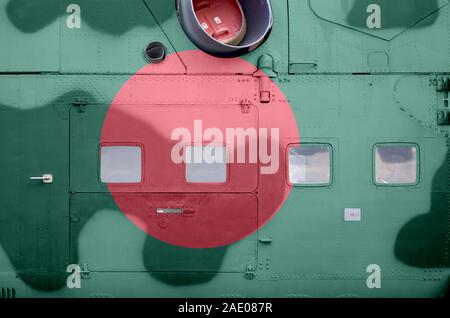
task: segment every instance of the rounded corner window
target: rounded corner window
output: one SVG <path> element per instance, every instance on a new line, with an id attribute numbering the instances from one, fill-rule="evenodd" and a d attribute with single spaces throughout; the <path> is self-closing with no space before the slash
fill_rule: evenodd
<path id="1" fill-rule="evenodd" d="M 100 180 L 102 183 L 115 184 L 133 184 L 142 183 L 143 179 L 143 150 L 142 146 L 134 144 L 102 144 L 100 147 Z"/>
<path id="2" fill-rule="evenodd" d="M 185 147 L 185 160 L 186 168 L 185 175 L 187 183 L 200 184 L 215 184 L 222 185 L 228 183 L 228 174 L 227 151 L 226 145 L 189 145 Z"/>
<path id="3" fill-rule="evenodd" d="M 332 145 L 324 143 L 306 143 L 304 144 L 292 144 L 288 146 L 287 156 L 288 158 L 288 184 L 292 186 L 305 187 L 326 187 L 332 185 Z"/>
<path id="4" fill-rule="evenodd" d="M 272 28 L 273 20 L 271 5 L 269 0 L 250 1 L 240 0 L 177 0 L 177 10 L 180 23 L 185 33 L 196 46 L 203 51 L 211 55 L 219 57 L 236 57 L 247 53 L 254 50 L 261 45 L 269 36 Z"/>
<path id="5" fill-rule="evenodd" d="M 375 145 L 373 149 L 374 172 L 373 176 L 375 185 L 380 186 L 415 186 L 419 184 L 419 146 L 414 143 L 381 143 Z"/>

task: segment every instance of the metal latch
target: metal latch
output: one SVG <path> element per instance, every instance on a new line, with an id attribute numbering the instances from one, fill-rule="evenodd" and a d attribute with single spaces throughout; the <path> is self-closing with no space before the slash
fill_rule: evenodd
<path id="1" fill-rule="evenodd" d="M 442 77 L 437 80 L 437 91 L 440 92 L 449 92 L 450 90 L 450 78 L 448 77 Z"/>
<path id="2" fill-rule="evenodd" d="M 263 244 L 272 244 L 273 240 L 272 237 L 268 237 L 266 238 L 259 238 L 259 242 Z"/>
<path id="3" fill-rule="evenodd" d="M 81 271 L 80 273 L 82 278 L 90 278 L 90 272 L 88 268 L 88 265 L 85 263 L 83 263 L 81 267 Z"/>
<path id="4" fill-rule="evenodd" d="M 274 64 L 273 57 L 270 55 L 266 54 L 261 56 L 258 60 L 258 71 L 253 74 L 253 76 L 259 78 L 259 83 L 260 103 L 271 103 L 272 82 L 271 78 L 277 77 L 277 75 L 274 71 Z"/>
<path id="5" fill-rule="evenodd" d="M 245 274 L 245 278 L 249 280 L 251 280 L 255 278 L 256 276 L 256 269 L 254 265 L 250 264 L 248 264 L 246 268 Z"/>
<path id="6" fill-rule="evenodd" d="M 437 120 L 438 125 L 450 125 L 450 114 L 449 101 L 450 81 L 450 77 L 442 77 L 437 79 L 436 87 L 437 87 L 438 97 Z"/>
<path id="7" fill-rule="evenodd" d="M 73 104 L 76 108 L 79 113 L 84 113 L 86 109 L 86 107 L 88 103 L 87 101 L 81 100 L 77 100 L 73 102 Z"/>
<path id="8" fill-rule="evenodd" d="M 263 103 L 270 103 L 271 101 L 271 87 L 272 83 L 271 79 L 267 76 L 263 76 L 259 77 L 259 84 L 260 98 L 260 102 Z"/>
<path id="9" fill-rule="evenodd" d="M 271 101 L 271 97 L 272 81 L 268 75 L 263 72 L 263 71 L 260 70 L 253 74 L 253 76 L 259 79 L 259 98 L 261 103 L 270 103 Z"/>

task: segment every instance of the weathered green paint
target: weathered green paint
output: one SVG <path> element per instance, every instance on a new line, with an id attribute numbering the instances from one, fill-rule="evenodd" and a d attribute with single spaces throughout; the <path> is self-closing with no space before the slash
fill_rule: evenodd
<path id="1" fill-rule="evenodd" d="M 70 1 L 38 1 L 0 0 L 0 41 L 3 45 L 0 53 L 0 98 L 0 287 L 14 288 L 18 297 L 161 296 L 229 296 L 336 297 L 355 296 L 370 297 L 439 296 L 447 289 L 449 276 L 450 158 L 449 126 L 437 125 L 437 110 L 444 108 L 445 92 L 438 92 L 436 86 L 442 73 L 450 73 L 449 1 L 429 1 L 424 10 L 396 20 L 394 12 L 409 4 L 406 0 L 390 3 L 387 30 L 364 30 L 362 9 L 367 1 L 350 1 L 348 8 L 332 10 L 337 4 L 324 8 L 325 0 L 272 0 L 275 22 L 271 37 L 261 48 L 244 57 L 256 65 L 261 56 L 268 54 L 274 58 L 274 80 L 289 99 L 298 122 L 302 142 L 328 143 L 333 147 L 332 184 L 324 187 L 295 187 L 279 214 L 256 234 L 228 247 L 200 250 L 177 248 L 157 241 L 134 227 L 116 207 L 106 188 L 98 183 L 86 182 L 98 169 L 98 141 L 107 107 L 123 83 L 146 63 L 141 53 L 148 42 L 161 41 L 173 52 L 194 49 L 178 24 L 172 0 L 76 1 L 82 9 L 82 29 L 67 30 L 65 9 Z M 373 183 L 373 148 L 376 143 L 414 142 L 419 146 L 420 182 L 416 187 L 380 187 Z M 70 263 L 86 264 L 90 274 L 84 274 L 80 291 L 65 288 L 65 268 Z M 379 264 L 382 269 L 382 289 L 370 290 L 366 286 L 368 264 Z M 27 178 L 50 171 L 56 179 L 50 188 L 29 182 Z M 357 207 L 362 208 L 362 223 L 343 222 L 344 208 Z M 246 265 L 256 266 L 255 279 L 245 279 Z M 189 73 L 189 65 L 179 59 L 180 74 Z M 79 113 L 75 102 L 86 102 L 85 113 Z M 373 0 L 383 6 L 388 2 Z M 40 74 L 10 74 L 44 72 Z"/>

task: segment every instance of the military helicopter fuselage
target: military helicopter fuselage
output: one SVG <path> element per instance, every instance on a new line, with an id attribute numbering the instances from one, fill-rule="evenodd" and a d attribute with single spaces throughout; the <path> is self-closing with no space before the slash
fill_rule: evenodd
<path id="1" fill-rule="evenodd" d="M 450 85 L 450 4 L 448 0 L 361 0 L 339 1 L 315 0 L 203 0 L 126 0 L 100 1 L 78 0 L 0 0 L 0 273 L 0 297 L 392 297 L 442 297 L 449 287 L 450 197 L 450 109 L 447 102 Z"/>

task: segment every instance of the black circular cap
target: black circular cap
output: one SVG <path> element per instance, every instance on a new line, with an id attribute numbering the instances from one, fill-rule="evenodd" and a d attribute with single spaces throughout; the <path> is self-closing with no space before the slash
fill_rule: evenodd
<path id="1" fill-rule="evenodd" d="M 160 42 L 150 42 L 152 43 L 148 44 L 144 52 L 145 57 L 148 62 L 151 63 L 155 64 L 160 63 L 164 61 L 167 53 L 167 50 L 165 46 Z"/>

